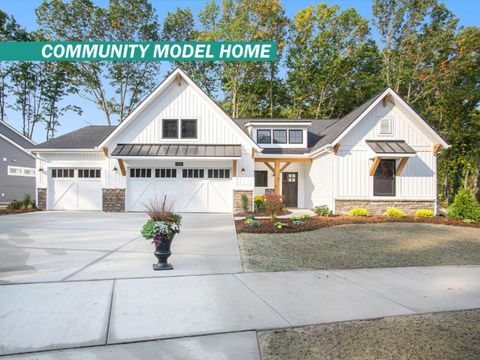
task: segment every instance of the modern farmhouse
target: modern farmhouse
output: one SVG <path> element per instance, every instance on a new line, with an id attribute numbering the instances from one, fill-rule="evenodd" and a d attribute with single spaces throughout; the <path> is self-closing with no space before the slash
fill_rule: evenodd
<path id="1" fill-rule="evenodd" d="M 41 208 L 53 210 L 143 211 L 148 200 L 166 195 L 178 212 L 238 212 L 243 193 L 253 202 L 253 196 L 272 192 L 283 195 L 288 207 L 310 208 L 319 205 L 326 205 L 336 213 L 344 213 L 354 207 L 366 207 L 373 213 L 383 213 L 387 207 L 395 206 L 411 213 L 420 207 L 436 210 L 437 155 L 449 145 L 393 90 L 388 88 L 341 119 L 329 120 L 287 119 L 232 119 L 181 70 L 176 68 L 119 126 L 88 126 L 36 146 L 32 150 L 37 156 L 37 203 Z"/>

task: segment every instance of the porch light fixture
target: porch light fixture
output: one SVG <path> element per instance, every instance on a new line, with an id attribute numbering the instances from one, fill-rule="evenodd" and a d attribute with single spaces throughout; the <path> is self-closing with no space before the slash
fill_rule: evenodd
<path id="1" fill-rule="evenodd" d="M 39 168 L 38 170 L 41 174 L 42 172 L 43 174 L 44 170 L 43 168 Z"/>
<path id="2" fill-rule="evenodd" d="M 245 168 L 242 168 L 241 170 L 241 174 L 244 175 L 245 175 L 246 171 L 245 172 Z"/>
<path id="3" fill-rule="evenodd" d="M 119 171 L 118 170 L 116 166 L 114 166 L 113 171 L 115 174 Z"/>

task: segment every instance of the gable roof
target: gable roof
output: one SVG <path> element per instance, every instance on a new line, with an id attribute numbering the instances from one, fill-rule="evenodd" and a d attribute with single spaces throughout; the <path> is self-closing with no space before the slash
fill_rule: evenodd
<path id="1" fill-rule="evenodd" d="M 32 150 L 49 149 L 64 149 L 68 150 L 77 149 L 90 149 L 94 150 L 116 127 L 114 126 L 110 126 L 90 125 L 58 137 L 52 139 L 32 147 Z"/>
<path id="2" fill-rule="evenodd" d="M 22 134 L 4 121 L 0 121 L 0 134 L 7 138 L 19 146 L 23 148 L 29 148 L 36 144 L 30 139 L 29 139 Z"/>
<path id="3" fill-rule="evenodd" d="M 106 146 L 114 137 L 131 123 L 141 111 L 162 93 L 172 82 L 176 80 L 178 76 L 190 86 L 211 105 L 216 109 L 221 116 L 231 124 L 234 128 L 246 141 L 250 142 L 257 151 L 261 150 L 257 143 L 250 138 L 245 132 L 240 129 L 229 115 L 209 96 L 200 88 L 196 84 L 188 75 L 179 68 L 176 68 L 131 112 L 97 147 L 100 148 Z"/>

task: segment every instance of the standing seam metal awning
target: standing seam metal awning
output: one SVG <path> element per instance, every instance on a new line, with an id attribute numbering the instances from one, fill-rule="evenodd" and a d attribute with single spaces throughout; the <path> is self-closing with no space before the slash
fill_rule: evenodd
<path id="1" fill-rule="evenodd" d="M 118 144 L 112 153 L 112 156 L 122 156 L 131 157 L 135 156 L 140 157 L 226 157 L 230 158 L 235 157 L 241 158 L 241 145 L 220 144 L 216 145 L 182 144 Z"/>
<path id="2" fill-rule="evenodd" d="M 414 149 L 408 145 L 405 141 L 401 140 L 369 140 L 365 142 L 375 153 L 380 154 L 414 154 L 416 153 Z"/>

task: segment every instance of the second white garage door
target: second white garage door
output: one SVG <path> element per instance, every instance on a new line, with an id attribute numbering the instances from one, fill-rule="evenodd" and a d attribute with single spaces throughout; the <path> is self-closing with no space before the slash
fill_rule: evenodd
<path id="1" fill-rule="evenodd" d="M 232 203 L 233 199 L 231 173 L 231 169 L 205 168 L 130 168 L 128 173 L 127 196 L 127 211 L 145 211 L 145 205 L 154 199 L 162 199 L 166 194 L 168 202 L 173 202 L 174 210 L 178 212 L 232 212 Z"/>

